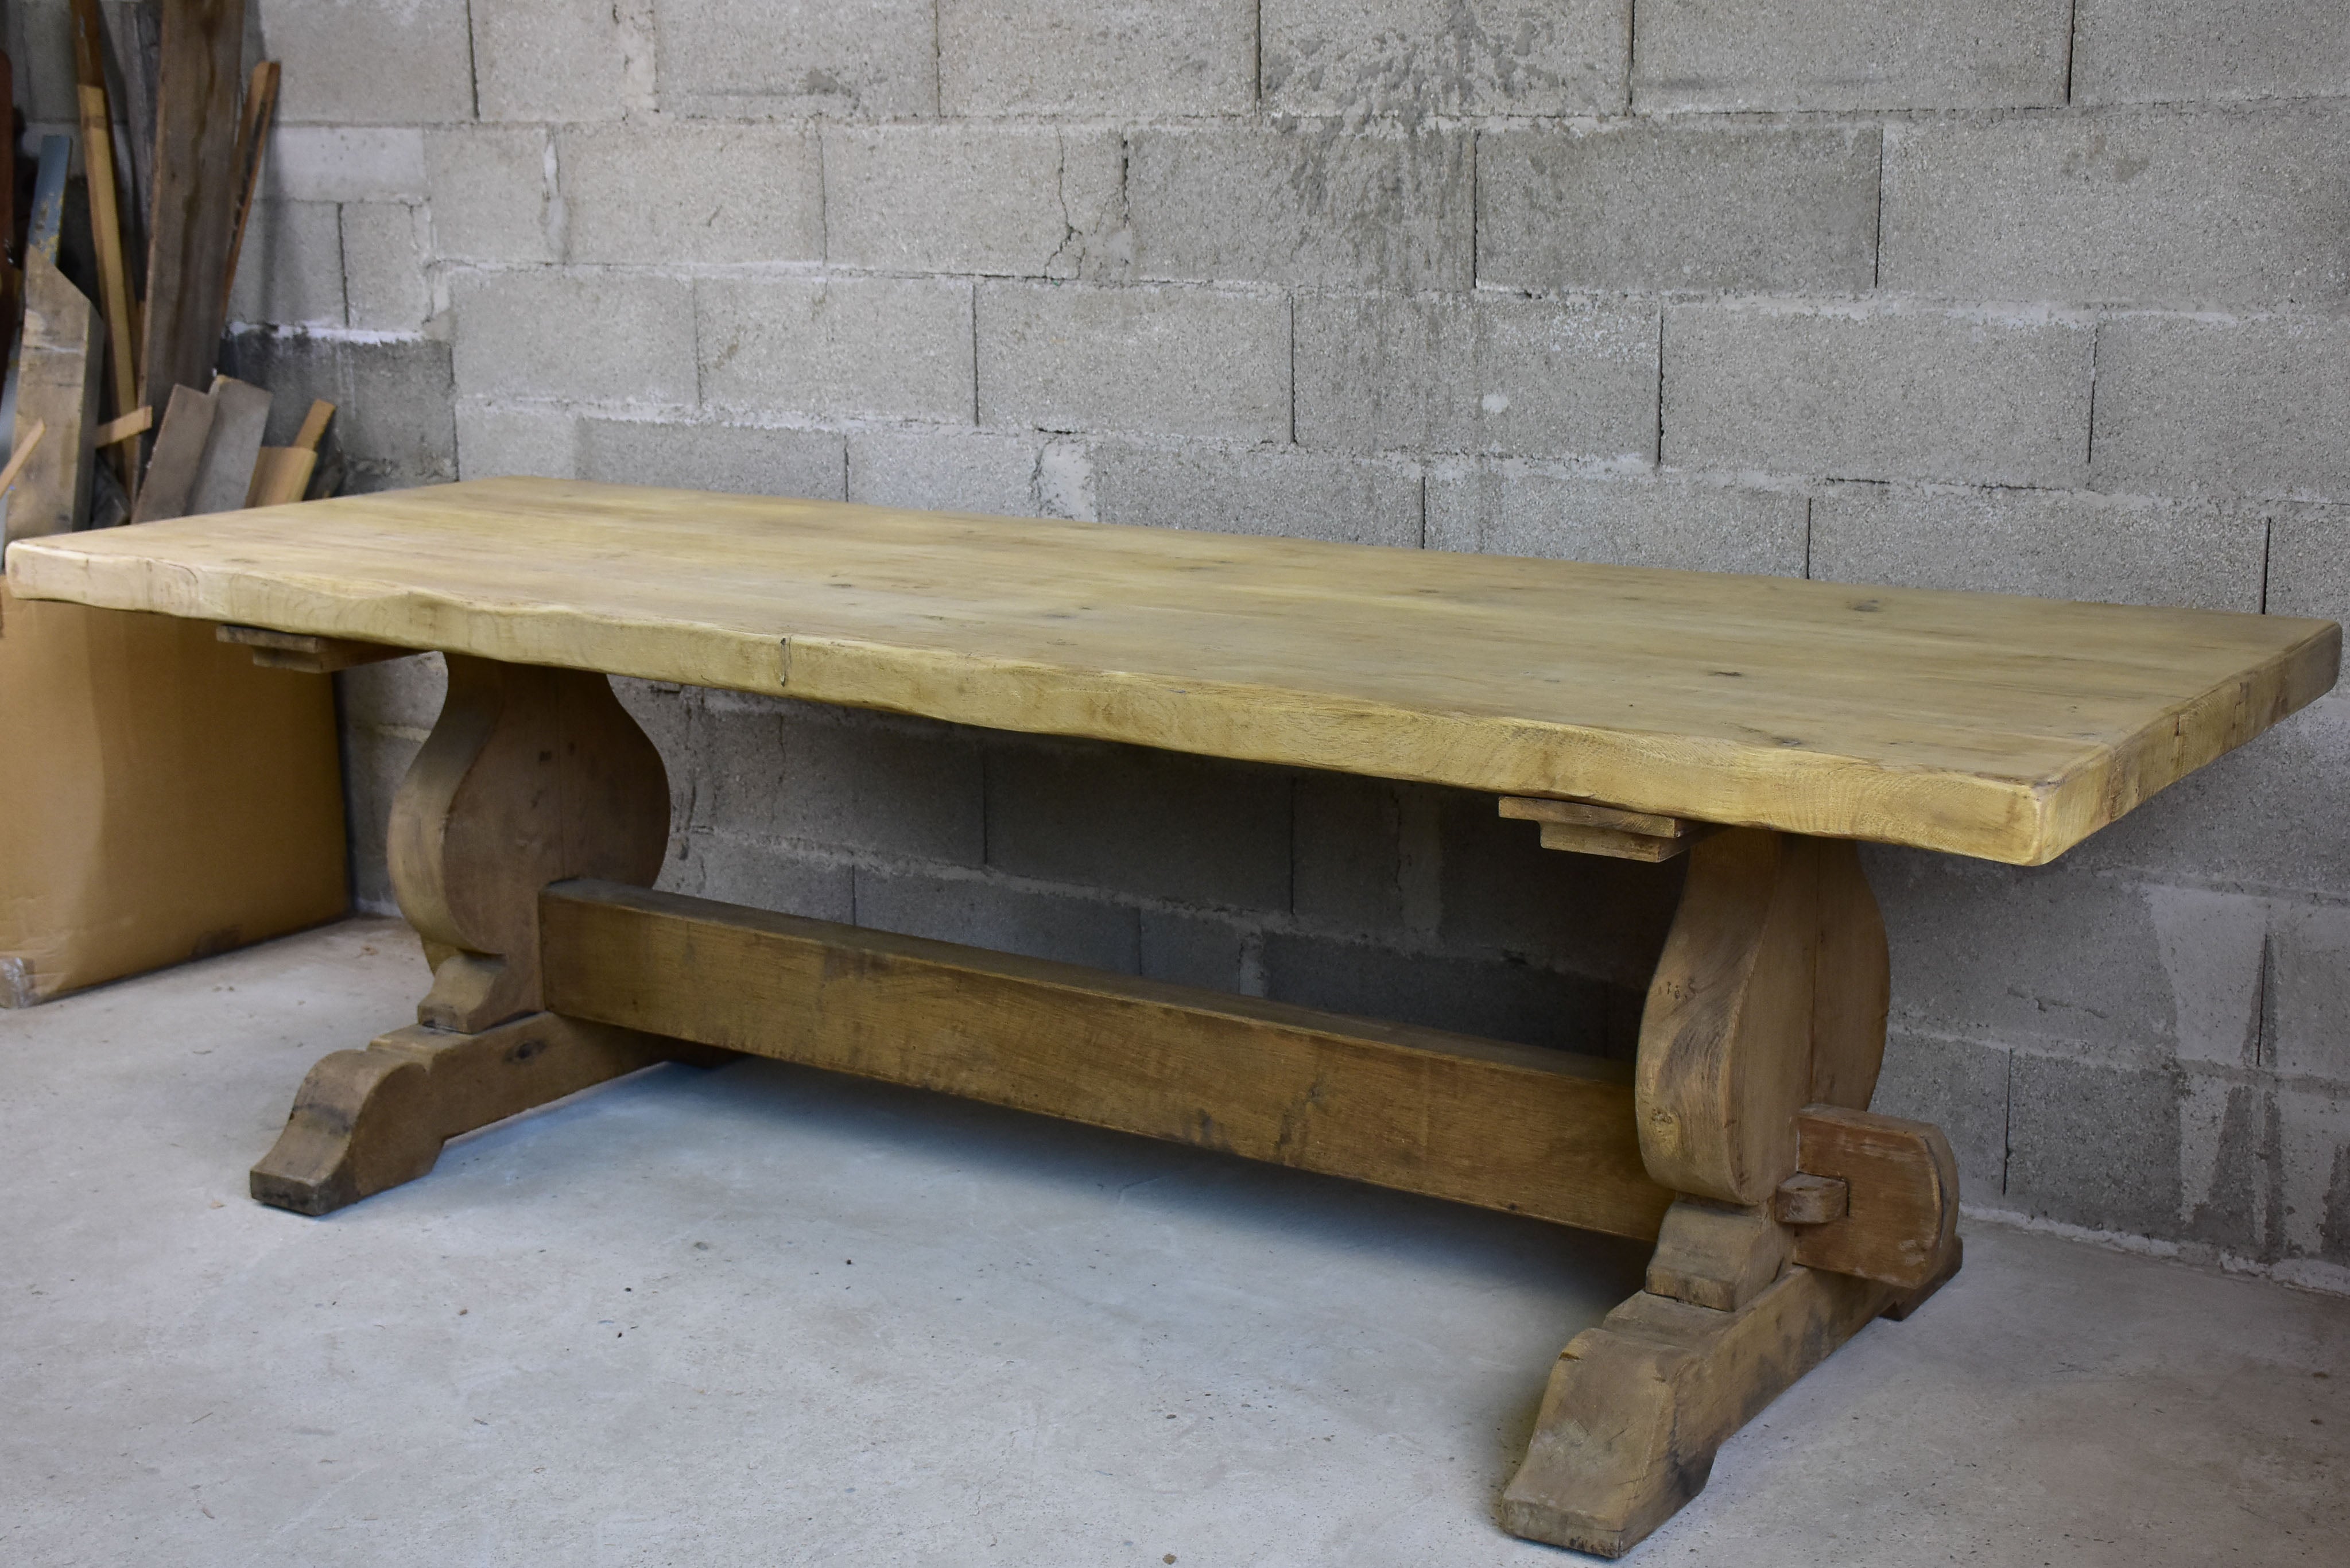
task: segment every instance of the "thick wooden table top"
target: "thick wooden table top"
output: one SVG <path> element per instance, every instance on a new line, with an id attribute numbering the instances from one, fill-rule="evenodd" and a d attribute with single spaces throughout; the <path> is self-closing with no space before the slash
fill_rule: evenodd
<path id="1" fill-rule="evenodd" d="M 2335 679 L 2340 632 L 2332 622 L 1623 567 L 534 480 L 492 480 L 56 536 L 13 546 L 8 578 L 19 595 L 892 710 L 994 728 L 1098 737 L 1197 753 L 1520 794 L 1583 798 L 1640 810 L 2041 863 L 2324 691 Z"/>

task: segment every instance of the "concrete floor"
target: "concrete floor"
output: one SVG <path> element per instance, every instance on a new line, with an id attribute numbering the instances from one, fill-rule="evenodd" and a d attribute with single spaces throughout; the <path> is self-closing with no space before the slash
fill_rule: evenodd
<path id="1" fill-rule="evenodd" d="M 1642 1251 L 1485 1213 L 770 1064 L 658 1069 L 452 1145 L 432 1177 L 319 1221 L 255 1206 L 244 1186 L 310 1061 L 408 1017 L 425 974 L 402 926 L 366 919 L 0 1018 L 0 1563 L 10 1564 L 1539 1564 L 1576 1559 L 1502 1535 L 1492 1519 L 1557 1347 L 1638 1284 Z M 1963 1275 L 1907 1324 L 1876 1324 L 1723 1449 L 1709 1490 L 1631 1561 L 1739 1564 L 2340 1564 L 2350 1560 L 2350 1302 L 1980 1226 Z"/>

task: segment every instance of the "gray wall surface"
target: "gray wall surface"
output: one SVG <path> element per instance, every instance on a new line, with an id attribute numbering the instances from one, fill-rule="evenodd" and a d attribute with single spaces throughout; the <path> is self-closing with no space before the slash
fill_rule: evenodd
<path id="1" fill-rule="evenodd" d="M 284 116 L 235 302 L 234 364 L 276 389 L 288 425 L 312 390 L 337 400 L 361 486 L 523 472 L 1471 550 L 2334 617 L 2350 607 L 2350 20 L 2338 0 L 259 0 L 261 43 L 285 64 Z M 1484 797 L 824 711 L 716 692 L 630 691 L 671 763 L 678 800 L 668 884 L 685 890 L 1517 1039 L 1626 1052 L 1676 873 L 1544 853 Z M 1938 1119 L 1954 1138 L 1972 1204 L 2350 1288 L 2350 701 L 2333 697 L 2043 870 L 1872 851 L 1895 947 L 1895 1031 L 1879 1107 Z M 384 803 L 433 713 L 432 671 L 413 661 L 345 678 L 360 886 L 381 907 Z M 65 0 L 18 1 L 11 33 L 35 123 L 66 119 Z"/>

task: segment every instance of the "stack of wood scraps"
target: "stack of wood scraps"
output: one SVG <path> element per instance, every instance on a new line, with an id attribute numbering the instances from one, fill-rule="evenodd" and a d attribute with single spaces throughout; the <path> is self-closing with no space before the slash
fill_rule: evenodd
<path id="1" fill-rule="evenodd" d="M 0 426 L 11 438 L 0 491 L 5 540 L 304 499 L 313 487 L 331 489 L 337 475 L 319 472 L 318 452 L 334 407 L 313 401 L 291 446 L 263 446 L 272 400 L 267 390 L 217 374 L 236 265 L 255 201 L 280 79 L 275 61 L 241 72 L 246 0 L 69 0 L 85 202 L 67 202 L 73 140 L 49 136 L 42 151 L 21 275 L 6 268 L 0 314 L 11 338 L 8 380 L 0 396 Z M 13 91 L 13 78 L 0 56 L 0 96 Z"/>

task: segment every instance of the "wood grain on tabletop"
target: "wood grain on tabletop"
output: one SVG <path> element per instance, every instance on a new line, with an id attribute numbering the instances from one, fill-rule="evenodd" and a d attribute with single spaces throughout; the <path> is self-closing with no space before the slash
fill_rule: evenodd
<path id="1" fill-rule="evenodd" d="M 2326 691 L 2336 674 L 2340 631 L 2332 622 L 1444 553 L 508 478 L 320 502 L 43 542 L 9 559 L 17 593 L 917 713 L 987 727 L 1099 737 L 1198 753 L 1530 795 L 1572 796 L 1638 811 L 2041 863 Z"/>

